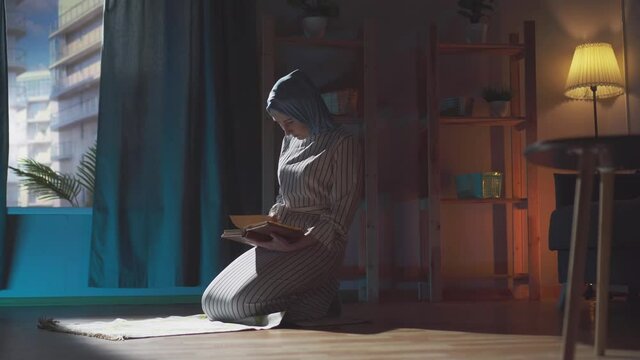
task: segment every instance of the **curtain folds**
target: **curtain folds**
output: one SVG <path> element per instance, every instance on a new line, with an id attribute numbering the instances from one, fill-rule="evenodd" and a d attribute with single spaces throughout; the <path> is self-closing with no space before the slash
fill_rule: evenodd
<path id="1" fill-rule="evenodd" d="M 230 245 L 219 240 L 222 229 L 228 225 L 227 214 L 232 213 L 252 213 L 260 210 L 260 111 L 255 12 L 255 0 L 187 0 L 108 0 L 105 5 L 98 138 L 98 152 L 89 284 L 96 287 L 155 287 L 196 286 L 207 283 L 229 259 Z"/>
<path id="2" fill-rule="evenodd" d="M 7 54 L 6 31 L 6 17 L 5 0 L 0 0 L 0 167 L 3 171 L 0 171 L 0 290 L 7 287 L 10 268 L 10 260 L 11 252 L 8 238 L 7 237 L 7 197 L 6 193 L 9 143 L 8 129 L 9 131 L 8 77 Z"/>

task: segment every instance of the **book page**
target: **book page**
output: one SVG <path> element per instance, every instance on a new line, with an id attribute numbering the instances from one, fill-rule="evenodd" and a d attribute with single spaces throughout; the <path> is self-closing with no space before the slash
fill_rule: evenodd
<path id="1" fill-rule="evenodd" d="M 272 220 L 268 215 L 230 215 L 231 222 L 238 228 L 242 229 L 250 225 L 262 222 Z"/>

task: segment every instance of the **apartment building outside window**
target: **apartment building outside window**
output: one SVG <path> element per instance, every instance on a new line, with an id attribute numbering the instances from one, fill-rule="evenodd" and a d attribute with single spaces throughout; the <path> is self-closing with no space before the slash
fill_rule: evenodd
<path id="1" fill-rule="evenodd" d="M 9 68 L 10 138 L 9 165 L 15 167 L 21 159 L 29 158 L 42 163 L 61 173 L 74 174 L 85 152 L 95 144 L 97 135 L 100 70 L 103 28 L 102 24 L 103 0 L 7 0 L 7 36 Z M 71 206 L 68 202 L 60 200 L 44 201 L 28 191 L 22 184 L 22 179 L 9 170 L 7 189 L 8 206 Z M 91 202 L 87 193 L 77 202 L 81 205 Z"/>

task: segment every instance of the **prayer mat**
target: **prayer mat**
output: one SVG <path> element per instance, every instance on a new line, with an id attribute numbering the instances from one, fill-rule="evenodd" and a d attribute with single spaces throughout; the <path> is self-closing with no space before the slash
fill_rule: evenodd
<path id="1" fill-rule="evenodd" d="M 285 312 L 279 312 L 263 316 L 257 316 L 247 319 L 242 323 L 228 323 L 217 321 L 211 321 L 203 314 L 187 316 L 172 316 L 160 318 L 142 319 L 116 319 L 112 321 L 84 321 L 76 319 L 61 319 L 41 318 L 38 322 L 38 328 L 52 331 L 68 333 L 110 340 L 122 340 L 155 337 L 226 332 L 249 330 L 259 330 L 270 329 L 280 325 Z"/>

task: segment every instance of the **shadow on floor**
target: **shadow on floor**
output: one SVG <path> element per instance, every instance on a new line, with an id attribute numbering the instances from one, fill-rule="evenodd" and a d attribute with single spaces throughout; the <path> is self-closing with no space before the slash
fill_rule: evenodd
<path id="1" fill-rule="evenodd" d="M 369 304 L 345 304 L 343 313 L 346 317 L 369 320 L 367 324 L 307 328 L 306 330 L 318 330 L 356 334 L 368 334 L 379 333 L 401 328 L 405 328 L 497 334 L 561 336 L 562 330 L 563 313 L 559 311 L 553 302 L 505 301 L 501 302 L 446 302 L 433 304 L 416 302 L 383 303 L 375 305 Z M 640 302 L 611 301 L 609 309 L 609 326 L 608 347 L 631 350 L 640 350 Z M 582 305 L 579 330 L 579 341 L 583 343 L 593 345 L 595 318 L 595 301 L 585 301 Z"/>

